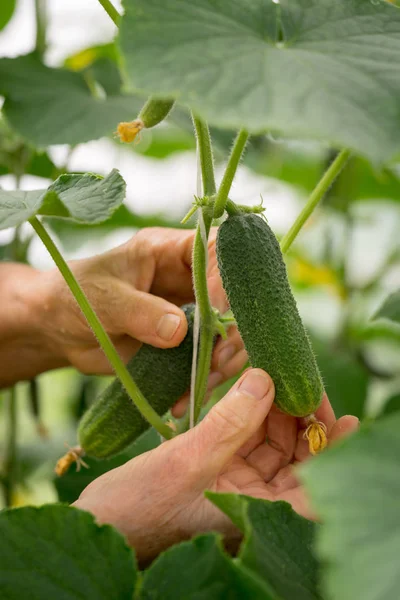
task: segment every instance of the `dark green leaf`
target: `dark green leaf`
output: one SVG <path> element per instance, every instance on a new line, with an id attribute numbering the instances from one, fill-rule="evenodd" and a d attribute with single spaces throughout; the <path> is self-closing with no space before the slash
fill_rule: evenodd
<path id="1" fill-rule="evenodd" d="M 91 514 L 70 507 L 59 505 L 49 505 L 38 508 L 23 508 L 5 511 L 0 514 L 0 597 L 5 600 L 21 600 L 25 598 L 31 600 L 55 599 L 60 600 L 131 600 L 136 580 L 136 570 L 134 557 L 121 535 L 110 526 L 97 526 Z"/>
<path id="2" fill-rule="evenodd" d="M 173 96 L 216 125 L 235 128 L 245 127 L 254 132 L 277 130 L 291 136 L 310 137 L 330 142 L 336 146 L 352 148 L 374 160 L 390 158 L 400 148 L 400 64 L 398 58 L 400 47 L 400 11 L 383 0 L 280 0 L 279 5 L 272 0 L 238 0 L 234 3 L 223 0 L 199 0 L 193 3 L 182 0 L 125 0 L 125 13 L 121 25 L 121 44 L 127 72 L 133 88 L 167 97 Z"/>
<path id="3" fill-rule="evenodd" d="M 0 30 L 2 30 L 8 23 L 12 17 L 16 6 L 16 0 L 2 0 L 0 6 Z"/>
<path id="4" fill-rule="evenodd" d="M 125 196 L 125 183 L 118 171 L 114 169 L 107 177 L 103 178 L 92 174 L 78 175 L 71 174 L 60 176 L 47 190 L 23 191 L 5 191 L 0 189 L 0 229 L 17 226 L 28 220 L 36 214 L 72 219 L 79 222 L 96 223 L 107 220 L 123 201 Z"/>
<path id="5" fill-rule="evenodd" d="M 282 600 L 315 600 L 320 599 L 317 582 L 318 564 L 312 552 L 316 525 L 293 512 L 289 504 L 282 502 L 271 502 L 264 500 L 230 494 L 218 494 L 207 492 L 207 497 L 230 518 L 244 534 L 244 539 L 238 556 L 240 564 L 255 572 L 270 584 Z"/>
<path id="6" fill-rule="evenodd" d="M 400 326 L 400 289 L 388 296 L 388 297 L 378 311 L 374 315 L 374 320 L 379 319 L 385 319 L 390 321 Z"/>
<path id="7" fill-rule="evenodd" d="M 0 59 L 0 95 L 4 95 L 6 99 L 3 109 L 11 125 L 22 135 L 37 145 L 62 144 L 75 144 L 112 134 L 120 121 L 129 121 L 135 118 L 143 102 L 131 95 L 111 94 L 103 98 L 94 96 L 92 92 L 95 86 L 94 78 L 85 79 L 84 75 L 61 69 L 48 68 L 41 63 L 35 55 L 27 55 L 16 59 Z"/>
<path id="8" fill-rule="evenodd" d="M 69 472 L 62 477 L 57 477 L 54 482 L 58 495 L 60 501 L 71 503 L 75 501 L 86 487 L 95 479 L 104 473 L 110 470 L 120 466 L 129 460 L 137 456 L 154 448 L 160 444 L 160 438 L 157 432 L 152 428 L 144 434 L 126 451 L 111 459 L 99 461 L 88 457 L 84 459 L 90 469 L 81 468 L 78 472 L 72 467 Z"/>
<path id="9" fill-rule="evenodd" d="M 383 409 L 381 413 L 381 416 L 383 416 L 399 412 L 400 410 L 400 394 L 396 394 L 396 395 L 390 397 L 385 403 Z"/>
<path id="10" fill-rule="evenodd" d="M 360 432 L 309 462 L 302 469 L 303 477 L 314 507 L 324 524 L 317 537 L 317 548 L 325 565 L 324 576 L 325 588 L 331 600 L 392 600 L 399 596 L 400 582 L 399 555 L 400 543 L 400 512 L 399 508 L 400 486 L 400 414 L 395 414 L 361 428 Z"/>
<path id="11" fill-rule="evenodd" d="M 342 348 L 337 350 L 331 347 L 325 342 L 313 339 L 313 346 L 324 383 L 324 386 L 337 418 L 349 414 L 362 418 L 368 390 L 369 377 L 365 368 L 359 364 L 357 360 Z"/>
<path id="12" fill-rule="evenodd" d="M 139 596 L 140 600 L 267 600 L 275 600 L 275 597 L 270 595 L 267 587 L 253 574 L 240 566 L 234 564 L 231 558 L 223 551 L 220 538 L 213 534 L 199 536 L 188 542 L 181 543 L 162 554 L 145 573 Z"/>

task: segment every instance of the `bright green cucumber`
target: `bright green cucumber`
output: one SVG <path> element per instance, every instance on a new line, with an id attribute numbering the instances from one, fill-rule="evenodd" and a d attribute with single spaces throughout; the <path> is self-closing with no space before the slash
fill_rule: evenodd
<path id="1" fill-rule="evenodd" d="M 193 349 L 193 332 L 194 304 L 182 306 L 188 321 L 188 332 L 181 344 L 177 348 L 161 349 L 144 344 L 128 364 L 127 367 L 144 396 L 159 415 L 164 415 L 188 389 L 190 384 Z M 115 379 L 97 399 L 83 416 L 80 422 L 78 432 L 79 443 L 85 454 L 99 459 L 108 458 L 122 451 L 140 435 L 151 426 L 142 416 L 133 403 L 119 380 Z"/>
<path id="2" fill-rule="evenodd" d="M 312 414 L 321 403 L 323 392 L 323 384 L 311 346 L 302 322 L 288 281 L 286 269 L 277 239 L 265 220 L 254 214 L 243 214 L 229 217 L 219 228 L 217 243 L 217 257 L 224 287 L 252 366 L 267 371 L 274 381 L 276 393 L 275 402 L 281 410 L 293 416 L 301 417 Z"/>

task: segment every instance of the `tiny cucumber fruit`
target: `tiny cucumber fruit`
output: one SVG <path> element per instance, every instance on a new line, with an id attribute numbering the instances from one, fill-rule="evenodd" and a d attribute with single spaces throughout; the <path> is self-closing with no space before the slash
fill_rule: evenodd
<path id="1" fill-rule="evenodd" d="M 172 109 L 174 104 L 174 100 L 166 100 L 150 97 L 141 110 L 138 117 L 144 124 L 144 128 L 148 129 L 153 127 L 165 120 Z"/>
<path id="2" fill-rule="evenodd" d="M 182 307 L 188 322 L 188 331 L 183 341 L 177 348 L 160 349 L 146 344 L 142 345 L 136 355 L 129 361 L 127 368 L 145 397 L 159 415 L 164 415 L 188 389 L 190 384 L 193 350 L 193 323 L 195 306 L 191 304 Z M 78 430 L 79 443 L 83 453 L 98 459 L 108 458 L 122 451 L 151 426 L 141 415 L 119 380 L 115 379 L 95 401 L 81 419 Z"/>
<path id="3" fill-rule="evenodd" d="M 323 396 L 323 384 L 310 343 L 302 322 L 288 281 L 286 269 L 281 251 L 277 239 L 265 220 L 254 214 L 242 214 L 228 217 L 219 229 L 217 239 L 217 254 L 219 267 L 224 287 L 252 366 L 267 371 L 274 381 L 276 394 L 275 401 L 279 408 L 286 413 L 298 417 L 304 417 L 313 414 L 320 404 Z"/>
<path id="4" fill-rule="evenodd" d="M 129 143 L 133 142 L 142 129 L 149 129 L 157 125 L 167 118 L 174 105 L 174 100 L 162 99 L 150 97 L 142 108 L 138 116 L 135 120 L 128 122 L 120 122 L 117 129 L 117 133 L 121 141 L 125 143 Z"/>

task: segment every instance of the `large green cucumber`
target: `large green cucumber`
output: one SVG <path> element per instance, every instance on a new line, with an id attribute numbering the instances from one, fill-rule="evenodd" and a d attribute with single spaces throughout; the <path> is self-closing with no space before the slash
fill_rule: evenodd
<path id="1" fill-rule="evenodd" d="M 321 402 L 323 394 L 323 384 L 309 340 L 303 325 L 288 281 L 286 269 L 277 239 L 265 220 L 254 214 L 243 214 L 229 217 L 219 228 L 217 240 L 217 257 L 224 287 L 252 366 L 266 370 L 274 381 L 276 393 L 275 402 L 282 411 L 297 417 L 302 417 L 312 414 Z"/>
<path id="2" fill-rule="evenodd" d="M 181 344 L 177 348 L 161 349 L 144 344 L 128 364 L 127 367 L 144 396 L 159 415 L 164 415 L 188 389 L 190 384 L 193 349 L 193 332 L 194 304 L 182 306 L 188 321 L 188 332 Z M 99 459 L 108 458 L 122 451 L 140 435 L 151 426 L 142 416 L 133 403 L 119 380 L 115 379 L 97 399 L 83 416 L 80 422 L 78 432 L 79 443 L 85 454 Z"/>

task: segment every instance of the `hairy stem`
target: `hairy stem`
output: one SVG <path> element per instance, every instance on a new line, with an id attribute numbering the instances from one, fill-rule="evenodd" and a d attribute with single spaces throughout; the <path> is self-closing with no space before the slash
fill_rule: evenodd
<path id="1" fill-rule="evenodd" d="M 281 241 L 281 250 L 283 254 L 287 252 L 308 219 L 316 207 L 323 198 L 326 193 L 347 162 L 350 156 L 350 152 L 347 150 L 342 150 L 325 173 L 310 196 L 305 206 L 288 232 Z"/>
<path id="2" fill-rule="evenodd" d="M 195 295 L 200 317 L 200 337 L 196 375 L 196 380 L 194 397 L 193 424 L 197 423 L 206 392 L 213 348 L 214 326 L 214 316 L 209 297 L 207 283 L 208 237 L 212 222 L 212 214 L 209 207 L 205 206 L 199 212 L 199 217 L 193 252 L 193 275 Z M 212 147 L 208 125 L 193 115 L 193 121 L 197 140 L 200 162 L 204 194 L 209 197 L 216 193 Z M 198 338 L 195 334 L 194 339 Z"/>
<path id="3" fill-rule="evenodd" d="M 121 381 L 133 402 L 143 416 L 164 438 L 169 439 L 173 436 L 173 432 L 164 422 L 147 401 L 132 378 L 109 337 L 89 302 L 86 296 L 66 262 L 41 222 L 36 217 L 32 217 L 29 221 L 34 229 L 41 239 L 65 280 L 79 306 L 87 320 L 100 345 L 116 374 Z"/>
<path id="4" fill-rule="evenodd" d="M 112 20 L 116 26 L 119 26 L 119 21 L 121 16 L 120 14 L 109 0 L 99 0 L 99 2 L 104 9 Z"/>
<path id="5" fill-rule="evenodd" d="M 219 218 L 223 215 L 231 188 L 237 169 L 245 148 L 249 135 L 246 130 L 242 129 L 238 134 L 235 140 L 227 166 L 215 200 L 214 209 L 214 218 Z"/>

